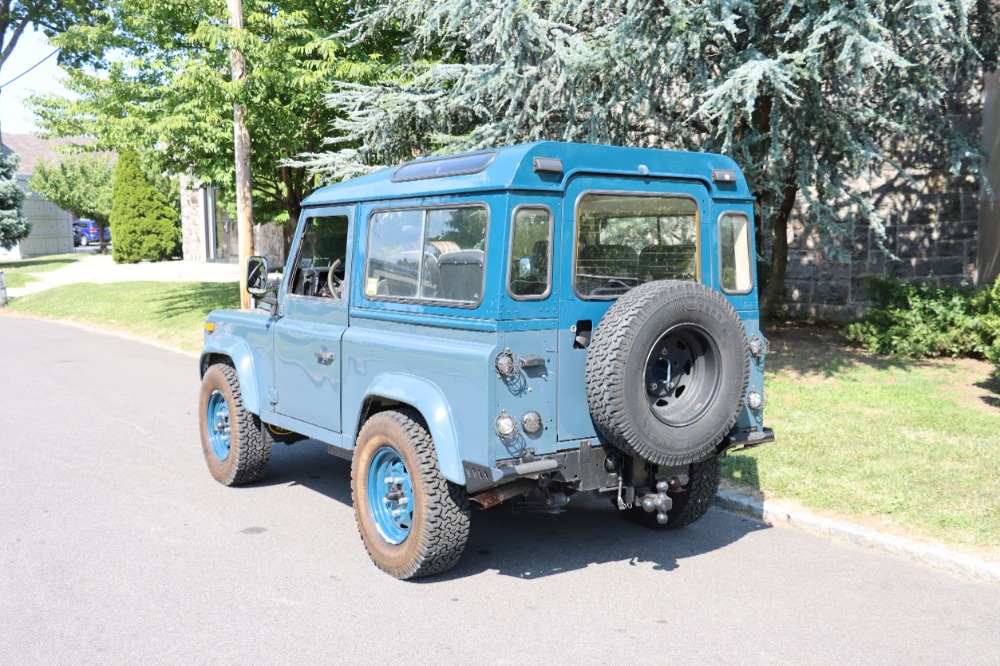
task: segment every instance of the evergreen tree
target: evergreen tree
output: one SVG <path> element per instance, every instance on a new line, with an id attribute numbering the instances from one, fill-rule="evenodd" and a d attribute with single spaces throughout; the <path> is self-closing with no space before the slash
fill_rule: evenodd
<path id="1" fill-rule="evenodd" d="M 138 155 L 133 152 L 124 152 L 119 158 L 115 168 L 112 184 L 112 197 L 110 217 L 113 257 L 116 263 L 136 263 L 143 260 L 158 261 L 168 259 L 177 254 L 181 245 L 179 218 L 160 192 L 150 183 L 140 168 Z"/>
<path id="2" fill-rule="evenodd" d="M 344 147 L 311 160 L 312 168 L 331 181 L 424 154 L 479 148 L 544 139 L 607 143 L 728 153 L 743 167 L 757 200 L 758 226 L 773 234 L 773 260 L 763 306 L 768 315 L 780 301 L 787 261 L 788 221 L 798 195 L 806 198 L 805 229 L 834 258 L 844 255 L 856 223 L 867 224 L 884 236 L 884 223 L 871 204 L 870 184 L 885 168 L 905 170 L 903 155 L 938 155 L 954 173 L 977 170 L 980 157 L 974 138 L 956 131 L 946 103 L 958 93 L 971 94 L 982 81 L 983 62 L 995 65 L 998 29 L 996 3 L 961 0 L 913 0 L 909 2 L 814 0 L 524 0 L 391 0 L 360 16 L 354 30 L 363 36 L 393 27 L 413 32 L 404 50 L 409 57 L 378 85 L 342 84 L 327 100 L 346 115 L 333 123 Z"/>
<path id="3" fill-rule="evenodd" d="M 0 160 L 0 246 L 8 250 L 30 234 L 31 224 L 22 214 L 22 205 L 24 197 L 24 192 L 16 182 L 15 174 L 19 161 L 16 155 L 12 154 Z"/>

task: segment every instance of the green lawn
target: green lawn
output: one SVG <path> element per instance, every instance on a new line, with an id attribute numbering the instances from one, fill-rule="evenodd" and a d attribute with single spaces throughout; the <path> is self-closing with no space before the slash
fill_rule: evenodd
<path id="1" fill-rule="evenodd" d="M 13 299 L 8 307 L 12 312 L 52 319 L 75 321 L 145 337 L 185 350 L 199 350 L 202 344 L 202 327 L 206 314 L 216 308 L 239 307 L 239 288 L 237 284 L 210 283 L 123 282 L 106 284 L 76 284 L 59 287 Z"/>
<path id="2" fill-rule="evenodd" d="M 57 269 L 76 261 L 79 257 L 75 255 L 54 255 L 46 257 L 0 262 L 0 271 L 3 271 L 5 284 L 9 288 L 15 288 L 22 287 L 29 282 L 36 280 L 30 273 L 46 272 Z"/>
<path id="3" fill-rule="evenodd" d="M 999 385 L 990 365 L 971 360 L 905 361 L 875 357 L 847 346 L 837 334 L 825 330 L 804 328 L 776 332 L 768 361 L 766 423 L 776 431 L 777 443 L 729 456 L 725 469 L 729 480 L 762 490 L 767 496 L 792 500 L 820 512 L 857 519 L 878 528 L 924 536 L 1000 555 L 1000 412 L 997 408 Z"/>

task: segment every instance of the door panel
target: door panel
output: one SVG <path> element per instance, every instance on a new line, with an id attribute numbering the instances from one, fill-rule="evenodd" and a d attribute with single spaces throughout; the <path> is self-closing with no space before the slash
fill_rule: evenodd
<path id="1" fill-rule="evenodd" d="M 559 283 L 559 310 L 557 432 L 560 441 L 594 437 L 596 433 L 589 411 L 585 387 L 585 369 L 589 340 L 617 295 L 642 282 L 659 279 L 698 279 L 705 282 L 711 267 L 700 247 L 701 240 L 710 238 L 705 228 L 709 200 L 705 186 L 699 183 L 641 179 L 576 177 L 568 184 L 562 216 L 563 235 L 560 242 Z"/>
<path id="2" fill-rule="evenodd" d="M 280 292 L 281 316 L 273 328 L 274 342 L 273 390 L 271 397 L 275 412 L 337 432 L 341 432 L 341 340 L 348 324 L 347 293 L 350 268 L 354 213 L 353 208 L 328 208 L 304 212 L 292 251 L 294 259 L 286 270 Z M 334 281 L 329 283 L 332 266 Z"/>

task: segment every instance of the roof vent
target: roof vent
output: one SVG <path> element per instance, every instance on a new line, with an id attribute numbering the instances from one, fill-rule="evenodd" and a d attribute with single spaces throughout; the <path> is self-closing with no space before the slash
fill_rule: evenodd
<path id="1" fill-rule="evenodd" d="M 563 171 L 563 164 L 561 159 L 555 158 L 535 157 L 533 161 L 533 171 L 537 173 L 556 173 L 561 174 Z"/>

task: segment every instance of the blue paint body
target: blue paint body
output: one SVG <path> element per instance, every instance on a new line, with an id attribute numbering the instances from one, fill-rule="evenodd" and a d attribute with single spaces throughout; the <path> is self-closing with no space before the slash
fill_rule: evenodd
<path id="1" fill-rule="evenodd" d="M 578 200 L 586 193 L 672 194 L 695 201 L 698 209 L 697 280 L 720 292 L 719 218 L 725 211 L 746 214 L 752 229 L 753 201 L 742 173 L 733 161 L 725 156 L 591 145 L 544 142 L 499 149 L 479 173 L 393 182 L 394 168 L 318 190 L 303 202 L 303 216 L 288 256 L 297 257 L 307 216 L 342 215 L 350 219 L 342 300 L 331 301 L 293 295 L 287 270 L 278 292 L 278 314 L 219 310 L 208 315 L 216 332 L 206 333 L 201 372 L 212 362 L 229 358 L 236 368 L 247 409 L 271 424 L 314 438 L 343 451 L 351 450 L 371 404 L 406 404 L 421 412 L 432 436 L 442 474 L 454 483 L 466 483 L 463 460 L 492 468 L 499 461 L 518 458 L 530 448 L 538 455 L 578 448 L 581 440 L 598 440 L 586 402 L 584 373 L 587 350 L 574 346 L 576 324 L 590 321 L 595 329 L 613 301 L 582 299 L 573 289 L 575 230 Z M 465 306 L 374 298 L 364 292 L 368 230 L 373 211 L 473 204 L 488 209 L 482 301 Z M 515 300 L 507 289 L 512 217 L 517 207 L 528 205 L 545 207 L 552 212 L 552 286 L 547 296 L 534 300 Z M 528 410 L 541 414 L 543 429 L 506 442 L 494 433 L 494 419 L 504 411 L 518 420 Z M 748 336 L 759 335 L 756 275 L 751 274 L 753 287 L 747 294 L 725 294 L 741 317 Z M 520 372 L 516 381 L 506 381 L 494 370 L 494 359 L 506 348 L 520 356 L 542 356 L 543 363 Z M 535 172 L 535 158 L 554 158 L 562 161 L 563 173 Z M 762 429 L 762 414 L 744 408 L 737 426 Z M 763 391 L 763 360 L 752 360 L 750 385 Z M 713 169 L 735 173 L 733 182 L 713 182 Z M 329 362 L 316 364 L 319 353 Z"/>

